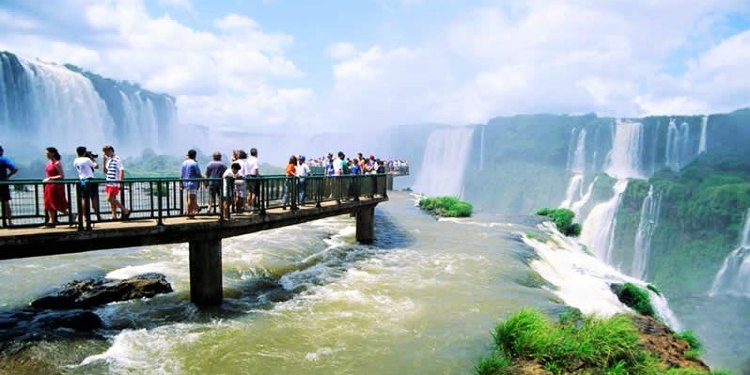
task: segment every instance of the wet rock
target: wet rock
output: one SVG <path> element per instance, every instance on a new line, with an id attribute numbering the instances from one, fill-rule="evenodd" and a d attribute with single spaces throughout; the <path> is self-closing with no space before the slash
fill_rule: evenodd
<path id="1" fill-rule="evenodd" d="M 649 352 L 653 354 L 661 361 L 665 368 L 690 368 L 703 371 L 707 373 L 711 370 L 702 360 L 695 358 L 688 358 L 685 353 L 690 350 L 690 346 L 688 342 L 684 340 L 676 338 L 672 330 L 665 324 L 651 317 L 640 315 L 633 315 L 632 318 L 638 328 L 641 338 L 641 343 Z"/>
<path id="2" fill-rule="evenodd" d="M 32 324 L 40 328 L 54 329 L 61 328 L 68 328 L 78 331 L 89 332 L 102 327 L 103 323 L 98 315 L 88 310 L 69 310 L 71 311 L 58 312 L 58 311 L 39 314 L 34 320 Z"/>
<path id="3" fill-rule="evenodd" d="M 76 308 L 90 308 L 114 302 L 146 297 L 150 298 L 158 294 L 172 292 L 172 288 L 164 275 L 156 273 L 149 273 L 122 280 L 98 279 L 89 279 L 81 281 L 74 281 L 67 284 L 59 291 L 52 295 L 42 297 L 32 302 L 31 306 L 37 309 L 51 309 L 56 310 Z"/>

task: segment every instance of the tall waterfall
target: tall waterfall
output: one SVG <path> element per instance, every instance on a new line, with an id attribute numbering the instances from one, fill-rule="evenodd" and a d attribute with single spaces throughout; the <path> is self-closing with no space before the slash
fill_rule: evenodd
<path id="1" fill-rule="evenodd" d="M 728 255 L 716 276 L 709 293 L 710 296 L 721 294 L 744 296 L 750 297 L 750 207 L 747 211 L 744 226 L 740 238 L 740 245 Z"/>
<path id="2" fill-rule="evenodd" d="M 92 147 L 99 147 L 105 144 L 113 144 L 119 151 L 124 148 L 139 151 L 146 147 L 169 146 L 168 141 L 177 122 L 175 100 L 167 95 L 149 92 L 132 83 L 115 81 L 82 70 L 73 66 L 65 66 L 37 61 L 32 62 L 7 52 L 0 52 L 0 133 L 20 147 L 40 147 L 54 145 L 64 152 L 71 152 L 75 146 L 83 144 Z"/>
<path id="3" fill-rule="evenodd" d="M 595 206 L 588 215 L 583 225 L 580 241 L 586 245 L 592 253 L 605 262 L 611 265 L 614 234 L 616 223 L 616 214 L 623 194 L 627 187 L 628 183 L 628 179 L 620 179 L 615 184 L 613 188 L 613 196 L 609 200 Z"/>
<path id="4" fill-rule="evenodd" d="M 484 155 L 485 139 L 485 135 L 486 125 L 481 125 L 480 148 L 479 169 L 481 172 L 484 168 Z"/>
<path id="5" fill-rule="evenodd" d="M 707 152 L 706 144 L 708 121 L 708 117 L 709 116 L 705 115 L 702 117 L 701 126 L 701 133 L 700 137 L 698 153 L 701 154 Z"/>
<path id="6" fill-rule="evenodd" d="M 473 128 L 444 128 L 431 131 L 428 139 L 420 170 L 413 188 L 415 192 L 433 196 L 443 195 L 460 196 L 462 192 L 464 172 L 468 159 L 473 132 Z"/>
<path id="7" fill-rule="evenodd" d="M 678 127 L 675 119 L 671 119 L 668 126 L 667 135 L 667 140 L 665 160 L 665 165 L 674 171 L 679 171 L 682 167 L 688 163 L 691 156 L 689 150 L 689 126 L 687 122 L 682 122 Z"/>
<path id="8" fill-rule="evenodd" d="M 644 198 L 641 209 L 640 218 L 635 240 L 634 251 L 631 272 L 632 276 L 645 280 L 647 275 L 647 266 L 650 258 L 651 246 L 651 242 L 657 226 L 660 212 L 661 200 L 661 193 L 655 196 L 653 185 L 649 185 L 648 195 Z"/>
<path id="9" fill-rule="evenodd" d="M 559 205 L 564 208 L 571 208 L 574 201 L 583 197 L 583 183 L 585 168 L 585 150 L 586 130 L 582 129 L 575 136 L 575 128 L 571 133 L 571 143 L 569 147 L 568 170 L 572 173 L 566 192 L 565 200 Z"/>
<path id="10" fill-rule="evenodd" d="M 613 145 L 607 159 L 608 161 L 605 171 L 608 175 L 619 179 L 630 178 L 643 178 L 644 176 L 641 167 L 640 159 L 642 146 L 642 124 L 637 122 L 635 123 L 619 121 L 614 125 Z"/>

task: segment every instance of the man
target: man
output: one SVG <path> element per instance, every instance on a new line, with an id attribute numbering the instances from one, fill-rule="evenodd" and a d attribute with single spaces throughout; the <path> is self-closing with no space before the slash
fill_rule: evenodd
<path id="1" fill-rule="evenodd" d="M 98 201 L 98 185 L 92 182 L 94 175 L 94 170 L 98 168 L 98 164 L 96 161 L 97 155 L 87 151 L 86 147 L 80 146 L 76 148 L 77 157 L 73 163 L 78 173 L 81 189 L 81 201 L 84 217 L 89 229 L 91 224 L 90 217 L 90 211 L 92 205 L 99 219 Z M 93 198 L 97 197 L 96 202 Z"/>
<path id="2" fill-rule="evenodd" d="M 306 178 L 310 173 L 310 168 L 306 163 L 306 159 L 304 155 L 300 155 L 298 159 L 298 166 L 296 169 L 296 174 L 298 178 L 299 198 L 299 204 L 304 206 L 306 199 Z"/>
<path id="3" fill-rule="evenodd" d="M 206 177 L 210 179 L 215 179 L 217 180 L 207 182 L 207 186 L 209 190 L 209 204 L 213 211 L 216 212 L 217 204 L 217 196 L 219 196 L 221 192 L 221 188 L 222 184 L 221 180 L 228 167 L 221 161 L 223 155 L 217 151 L 213 153 L 213 160 L 206 165 Z"/>
<path id="4" fill-rule="evenodd" d="M 120 157 L 116 155 L 113 146 L 109 145 L 105 145 L 102 150 L 104 154 L 104 171 L 106 178 L 105 192 L 112 211 L 112 220 L 117 220 L 117 211 L 118 207 L 122 215 L 122 219 L 126 220 L 130 217 L 130 212 L 117 198 L 121 190 L 120 181 L 124 180 L 125 170 Z"/>
<path id="5" fill-rule="evenodd" d="M 251 148 L 250 152 L 250 156 L 247 161 L 248 169 L 249 171 L 246 177 L 249 178 L 249 182 L 248 186 L 249 192 L 247 199 L 248 204 L 252 210 L 258 210 L 259 208 L 258 200 L 260 196 L 260 180 L 257 178 L 260 177 L 260 173 L 258 156 L 258 152 L 256 148 Z"/>
<path id="6" fill-rule="evenodd" d="M 199 210 L 199 207 L 197 201 L 197 191 L 200 183 L 194 179 L 202 178 L 200 168 L 196 160 L 197 153 L 195 149 L 190 149 L 187 153 L 187 159 L 181 164 L 181 178 L 183 181 L 181 185 L 181 190 L 187 191 L 187 215 L 189 219 L 194 219 Z"/>
<path id="7" fill-rule="evenodd" d="M 11 196 L 10 193 L 10 186 L 6 184 L 2 184 L 0 187 L 0 202 L 2 205 L 2 209 L 4 225 L 10 226 L 12 225 L 11 221 L 12 211 L 10 205 Z M 0 145 L 0 181 L 7 181 L 10 177 L 18 172 L 18 169 L 10 159 L 4 156 L 4 149 Z"/>

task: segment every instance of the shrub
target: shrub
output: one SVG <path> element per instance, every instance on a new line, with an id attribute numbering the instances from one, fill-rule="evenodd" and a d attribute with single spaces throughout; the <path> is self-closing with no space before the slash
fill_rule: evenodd
<path id="1" fill-rule="evenodd" d="M 487 357 L 482 358 L 479 362 L 475 367 L 475 370 L 478 375 L 497 375 L 502 374 L 504 370 L 508 368 L 511 364 L 509 359 L 497 353 L 493 353 L 493 354 Z"/>
<path id="2" fill-rule="evenodd" d="M 690 349 L 685 352 L 685 357 L 691 359 L 696 359 L 699 357 L 702 346 L 695 333 L 689 330 L 687 330 L 674 334 L 675 338 L 684 340 L 688 342 Z"/>
<path id="3" fill-rule="evenodd" d="M 462 201 L 455 197 L 449 196 L 439 196 L 441 197 L 423 198 L 419 201 L 419 207 L 435 215 L 445 217 L 467 217 L 471 216 L 473 208 L 468 202 Z"/>
<path id="4" fill-rule="evenodd" d="M 651 303 L 648 291 L 645 290 L 631 283 L 627 283 L 623 284 L 612 284 L 611 287 L 612 291 L 617 295 L 620 301 L 640 314 L 647 316 L 655 316 L 655 311 Z"/>
<path id="5" fill-rule="evenodd" d="M 564 208 L 551 209 L 549 208 L 544 208 L 537 211 L 535 215 L 545 216 L 549 217 L 553 221 L 560 232 L 568 236 L 576 236 L 580 235 L 582 229 L 580 224 L 572 222 L 576 214 L 572 211 Z"/>

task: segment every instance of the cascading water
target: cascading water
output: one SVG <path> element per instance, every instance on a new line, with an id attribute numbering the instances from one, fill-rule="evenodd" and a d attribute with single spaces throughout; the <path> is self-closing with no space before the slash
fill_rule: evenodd
<path id="1" fill-rule="evenodd" d="M 480 170 L 481 172 L 484 168 L 484 155 L 485 137 L 485 133 L 486 125 L 482 125 L 481 127 L 480 148 L 479 171 Z"/>
<path id="2" fill-rule="evenodd" d="M 667 140 L 665 160 L 665 165 L 674 171 L 678 171 L 689 162 L 693 155 L 691 155 L 689 147 L 689 124 L 686 122 L 682 122 L 678 127 L 675 119 L 671 119 L 668 126 L 667 135 Z"/>
<path id="3" fill-rule="evenodd" d="M 473 132 L 473 128 L 445 128 L 432 131 L 428 138 L 421 169 L 412 190 L 418 193 L 422 193 L 431 196 L 439 196 L 443 195 L 460 196 L 462 192 L 464 170 L 467 164 Z"/>
<path id="4" fill-rule="evenodd" d="M 712 285 L 709 296 L 713 296 L 723 294 L 750 297 L 750 209 L 748 209 L 746 215 L 745 223 L 741 235 L 739 247 L 730 253 L 725 260 Z"/>
<path id="5" fill-rule="evenodd" d="M 620 179 L 615 184 L 613 188 L 613 197 L 607 201 L 597 205 L 591 210 L 583 224 L 582 232 L 579 240 L 586 245 L 592 253 L 605 262 L 611 265 L 612 257 L 612 252 L 616 222 L 615 217 L 623 194 L 627 187 L 628 183 L 628 179 Z"/>
<path id="6" fill-rule="evenodd" d="M 615 124 L 615 129 L 612 142 L 613 146 L 607 158 L 608 163 L 604 171 L 609 175 L 618 179 L 633 178 L 643 178 L 644 175 L 641 169 L 640 159 L 642 144 L 642 124 L 637 122 L 635 123 L 620 121 Z"/>
<path id="7" fill-rule="evenodd" d="M 27 142 L 33 148 L 33 143 L 39 142 L 44 146 L 52 144 L 63 150 L 82 144 L 87 145 L 113 144 L 118 149 L 129 148 L 133 151 L 139 151 L 145 147 L 165 146 L 166 136 L 171 134 L 177 118 L 174 99 L 166 95 L 156 94 L 141 89 L 136 85 L 125 82 L 118 82 L 84 71 L 72 66 L 64 66 L 36 61 L 32 62 L 7 52 L 0 52 L 0 131 L 4 136 Z"/>
<path id="8" fill-rule="evenodd" d="M 568 305 L 575 307 L 587 314 L 593 314 L 601 316 L 609 316 L 622 312 L 628 311 L 628 307 L 621 303 L 610 289 L 611 284 L 631 283 L 646 289 L 647 284 L 641 280 L 625 275 L 601 260 L 583 251 L 578 243 L 570 238 L 563 235 L 549 222 L 544 222 L 541 227 L 549 236 L 549 240 L 544 242 L 531 238 L 525 234 L 521 234 L 522 241 L 533 248 L 539 257 L 531 262 L 532 269 L 557 288 L 552 291 Z M 649 290 L 649 296 L 658 316 L 674 330 L 681 330 L 681 325 L 675 315 L 669 307 L 666 299 L 662 296 Z"/>
<path id="9" fill-rule="evenodd" d="M 699 142 L 699 146 L 698 153 L 701 154 L 707 152 L 706 144 L 707 140 L 707 134 L 708 118 L 707 114 L 702 117 L 701 128 L 701 133 Z"/>
<path id="10" fill-rule="evenodd" d="M 580 218 L 581 211 L 585 205 L 589 202 L 595 185 L 598 179 L 598 176 L 592 180 L 585 192 L 581 196 L 579 199 L 571 204 L 570 209 L 574 212 L 576 217 Z"/>
<path id="11" fill-rule="evenodd" d="M 585 161 L 585 152 L 586 130 L 581 128 L 576 137 L 574 128 L 571 133 L 571 142 L 569 148 L 568 169 L 572 174 L 566 192 L 565 200 L 559 205 L 564 208 L 570 208 L 575 200 L 579 200 L 584 196 L 583 187 L 583 182 L 586 164 Z"/>
<path id="12" fill-rule="evenodd" d="M 654 194 L 654 187 L 650 184 L 648 194 L 644 199 L 642 204 L 639 223 L 635 239 L 634 251 L 631 272 L 632 276 L 645 280 L 647 275 L 647 266 L 650 258 L 651 246 L 651 242 L 657 226 L 660 212 L 661 200 L 661 194 Z"/>

